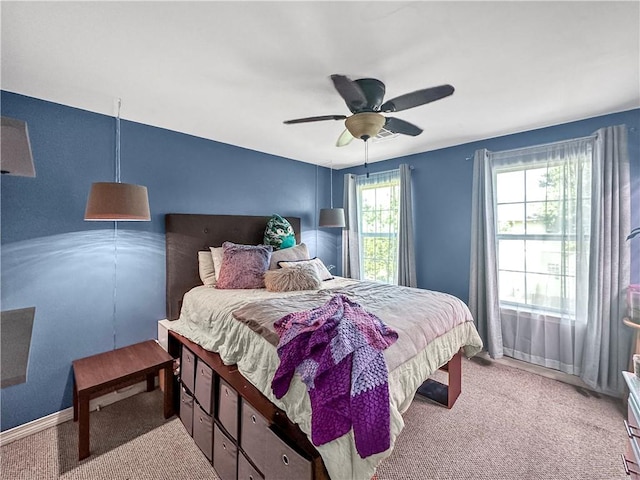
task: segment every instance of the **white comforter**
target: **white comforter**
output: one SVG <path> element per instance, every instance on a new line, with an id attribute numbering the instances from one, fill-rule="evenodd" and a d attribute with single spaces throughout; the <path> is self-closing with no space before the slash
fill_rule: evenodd
<path id="1" fill-rule="evenodd" d="M 400 334 L 398 341 L 385 351 L 389 374 L 391 449 L 363 459 L 356 452 L 352 431 L 328 444 L 316 447 L 323 459 L 332 480 L 371 479 L 379 462 L 390 454 L 396 439 L 405 424 L 401 415 L 409 407 L 417 389 L 433 372 L 446 363 L 461 347 L 469 357 L 481 350 L 482 344 L 469 311 L 465 304 L 453 296 L 437 292 L 363 282 L 337 277 L 333 280 L 323 282 L 324 297 L 340 291 L 376 315 Z M 275 347 L 267 339 L 233 317 L 233 312 L 261 300 L 272 300 L 278 298 L 299 296 L 304 311 L 311 301 L 309 292 L 270 293 L 264 289 L 246 290 L 222 290 L 201 286 L 193 289 L 185 295 L 179 320 L 172 322 L 170 328 L 208 350 L 218 352 L 225 364 L 237 364 L 239 371 L 271 401 L 285 412 L 311 438 L 311 409 L 306 387 L 296 374 L 286 395 L 280 400 L 276 399 L 271 390 L 271 381 L 280 362 Z M 318 303 L 323 297 L 323 292 L 318 292 Z"/>

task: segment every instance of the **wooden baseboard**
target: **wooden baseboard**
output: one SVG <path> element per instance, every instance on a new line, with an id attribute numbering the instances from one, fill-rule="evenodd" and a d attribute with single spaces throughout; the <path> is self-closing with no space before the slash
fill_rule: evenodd
<path id="1" fill-rule="evenodd" d="M 73 407 L 56 412 L 5 431 L 0 432 L 0 446 L 6 445 L 14 441 L 18 440 L 73 419 Z M 146 380 L 128 387 L 115 391 L 94 399 L 90 400 L 90 411 L 98 410 L 106 406 L 127 398 L 139 393 L 146 391 Z"/>

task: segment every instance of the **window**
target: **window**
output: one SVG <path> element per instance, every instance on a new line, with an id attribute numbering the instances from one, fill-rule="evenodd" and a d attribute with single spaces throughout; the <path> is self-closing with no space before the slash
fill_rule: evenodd
<path id="1" fill-rule="evenodd" d="M 534 312 L 555 313 L 575 319 L 578 284 L 576 280 L 579 269 L 588 269 L 588 245 L 590 225 L 590 166 L 591 150 L 587 149 L 570 155 L 555 155 L 542 161 L 534 159 L 526 159 L 517 163 L 509 162 L 495 170 L 496 234 L 498 253 L 498 285 L 500 305 L 504 307 L 513 306 L 529 308 Z"/>
<path id="2" fill-rule="evenodd" d="M 362 279 L 397 284 L 398 242 L 400 188 L 399 171 L 395 171 L 372 174 L 368 178 L 364 175 L 357 177 L 356 181 L 359 211 L 358 211 L 360 238 L 360 262 Z"/>

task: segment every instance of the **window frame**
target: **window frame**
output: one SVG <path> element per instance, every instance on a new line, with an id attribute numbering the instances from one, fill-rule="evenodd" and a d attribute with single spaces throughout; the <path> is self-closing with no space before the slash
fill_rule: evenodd
<path id="1" fill-rule="evenodd" d="M 360 277 L 364 280 L 380 282 L 397 285 L 398 281 L 399 229 L 400 197 L 400 186 L 399 169 L 390 171 L 371 174 L 371 176 L 398 175 L 396 178 L 382 179 L 376 183 L 372 182 L 369 185 L 360 183 L 367 175 L 360 175 L 356 177 L 356 191 L 358 208 Z M 362 192 L 365 190 L 377 190 L 391 187 L 391 193 L 390 197 L 389 208 L 383 209 L 374 208 L 373 212 L 377 217 L 379 212 L 384 212 L 390 215 L 393 215 L 392 205 L 394 198 L 397 205 L 395 213 L 395 231 L 366 231 L 363 212 L 363 201 Z M 387 249 L 386 259 L 381 261 L 379 256 L 369 257 L 366 256 L 365 239 L 391 239 L 394 244 L 394 248 Z M 386 280 L 382 280 L 378 278 L 368 278 L 366 274 L 365 267 L 367 260 L 372 261 L 376 264 L 385 264 L 393 274 L 387 276 Z"/>
<path id="2" fill-rule="evenodd" d="M 567 275 L 567 243 L 572 242 L 576 243 L 580 234 L 576 225 L 571 233 L 527 233 L 527 229 L 530 219 L 528 212 L 529 205 L 541 202 L 541 200 L 535 200 L 527 201 L 527 193 L 528 183 L 526 177 L 527 171 L 537 169 L 541 166 L 551 167 L 567 165 L 568 159 L 551 161 L 535 161 L 525 162 L 515 165 L 510 162 L 494 167 L 493 173 L 496 249 L 496 268 L 498 276 L 498 301 L 501 308 L 512 309 L 550 316 L 559 316 L 574 322 L 576 318 L 576 311 L 575 298 L 570 301 L 570 308 L 565 308 L 536 304 L 529 301 L 528 278 L 529 274 L 543 275 L 560 278 L 561 291 L 560 295 L 561 301 L 566 301 L 567 293 L 570 284 L 567 280 L 573 278 L 574 286 L 577 279 L 577 273 Z M 561 242 L 560 254 L 561 264 L 558 274 L 528 270 L 526 241 Z M 524 172 L 522 201 L 517 201 L 498 202 L 498 175 L 511 172 L 520 172 Z M 522 271 L 508 268 L 500 268 L 500 250 L 501 240 L 515 240 L 524 242 L 523 261 Z M 499 205 L 523 205 L 523 233 L 500 233 L 499 209 Z M 501 298 L 500 280 L 501 272 L 511 272 L 523 275 L 524 288 L 523 297 L 525 302 L 520 302 Z M 572 197 L 563 196 L 562 202 L 572 199 L 577 203 L 577 193 Z M 566 171 L 562 173 L 566 179 Z"/>

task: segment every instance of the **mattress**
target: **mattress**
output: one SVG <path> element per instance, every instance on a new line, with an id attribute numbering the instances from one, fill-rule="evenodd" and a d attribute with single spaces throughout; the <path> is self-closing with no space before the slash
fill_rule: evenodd
<path id="1" fill-rule="evenodd" d="M 356 450 L 352 431 L 324 445 L 316 446 L 332 479 L 371 479 L 379 463 L 391 453 L 396 439 L 404 426 L 402 415 L 410 405 L 417 389 L 432 373 L 445 364 L 462 348 L 466 356 L 474 356 L 483 346 L 467 307 L 460 299 L 444 293 L 354 280 L 338 277 L 325 281 L 319 291 L 273 293 L 263 289 L 223 290 L 202 286 L 196 287 L 185 294 L 179 319 L 171 323 L 170 328 L 208 350 L 218 352 L 226 365 L 236 364 L 240 373 L 278 407 L 311 439 L 311 406 L 306 387 L 298 376 L 294 376 L 288 391 L 281 399 L 276 399 L 271 390 L 271 381 L 280 363 L 274 343 L 272 324 L 284 314 L 320 306 L 335 294 L 340 293 L 359 303 L 369 312 L 375 314 L 399 334 L 398 341 L 384 352 L 389 371 L 390 423 L 391 447 L 384 452 L 364 458 L 360 457 Z"/>

